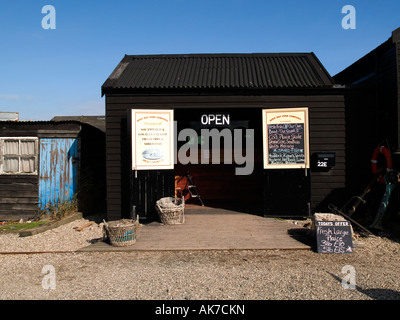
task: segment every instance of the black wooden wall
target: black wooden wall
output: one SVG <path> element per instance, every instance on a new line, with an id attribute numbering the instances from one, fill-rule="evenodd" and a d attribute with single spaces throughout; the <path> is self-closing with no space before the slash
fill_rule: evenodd
<path id="1" fill-rule="evenodd" d="M 38 209 L 38 175 L 23 176 L 19 175 L 0 175 L 0 220 L 18 220 L 22 218 L 25 219 L 31 218 L 37 215 Z"/>
<path id="2" fill-rule="evenodd" d="M 85 215 L 98 214 L 105 214 L 106 210 L 106 174 L 105 165 L 106 161 L 105 142 L 105 132 L 102 131 L 90 125 L 81 123 L 80 142 L 81 146 L 80 155 L 79 177 L 78 190 L 78 210 Z"/>
<path id="3" fill-rule="evenodd" d="M 360 194 L 367 186 L 372 177 L 370 160 L 374 149 L 380 145 L 385 145 L 393 152 L 399 149 L 400 144 L 399 137 L 400 133 L 399 126 L 399 89 L 400 65 L 399 50 L 394 42 L 391 38 L 338 74 L 334 76 L 336 82 L 347 86 L 345 95 L 346 109 L 347 153 L 348 168 L 347 178 L 351 192 Z"/>
<path id="4" fill-rule="evenodd" d="M 155 208 L 155 202 L 161 198 L 174 196 L 175 189 L 174 180 L 174 170 L 142 170 L 137 172 L 137 176 L 133 173 L 131 177 L 131 190 L 130 194 L 131 198 L 131 205 L 135 207 L 135 214 L 141 216 L 149 220 L 158 220 L 158 214 Z"/>
<path id="5" fill-rule="evenodd" d="M 135 190 L 139 190 L 138 182 L 148 178 L 147 189 L 152 190 L 157 187 L 152 183 L 153 179 L 143 173 L 142 178 L 136 181 L 136 185 L 131 185 L 130 154 L 128 122 L 128 110 L 138 108 L 160 109 L 164 108 L 173 109 L 180 109 L 203 108 L 209 110 L 215 108 L 260 108 L 260 122 L 261 120 L 261 108 L 272 108 L 309 107 L 310 133 L 310 154 L 317 152 L 334 152 L 336 156 L 336 166 L 328 172 L 310 172 L 310 189 L 311 210 L 327 210 L 328 203 L 348 200 L 342 196 L 346 183 L 345 176 L 346 172 L 345 113 L 343 92 L 335 89 L 328 90 L 302 91 L 297 94 L 245 95 L 235 96 L 231 95 L 219 96 L 152 96 L 106 95 L 106 137 L 107 217 L 111 220 L 129 216 L 131 211 L 132 199 L 137 199 L 138 195 Z M 174 195 L 169 183 L 165 183 L 166 188 L 159 194 L 168 195 Z M 169 173 L 166 173 L 163 179 L 168 179 Z M 149 203 L 150 208 L 155 204 Z"/>
<path id="6" fill-rule="evenodd" d="M 388 147 L 392 154 L 394 169 L 400 172 L 400 42 L 400 28 L 392 32 L 392 37 L 333 77 L 336 83 L 346 85 L 345 100 L 346 105 L 347 169 L 347 178 L 348 190 L 354 195 L 361 195 L 370 183 L 375 181 L 370 191 L 365 197 L 366 202 L 358 207 L 358 218 L 369 225 L 373 220 L 378 210 L 379 204 L 385 191 L 385 185 L 377 183 L 372 174 L 371 165 L 371 158 L 374 150 L 381 145 Z M 392 191 L 383 222 L 385 228 L 391 229 L 397 233 L 399 224 L 398 213 L 400 209 L 400 189 L 397 187 Z M 385 166 L 384 157 L 379 156 L 378 165 Z"/>

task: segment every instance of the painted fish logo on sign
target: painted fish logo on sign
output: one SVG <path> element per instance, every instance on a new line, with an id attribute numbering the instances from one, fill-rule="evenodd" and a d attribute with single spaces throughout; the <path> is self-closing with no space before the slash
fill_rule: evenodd
<path id="1" fill-rule="evenodd" d="M 162 151 L 163 150 L 157 149 L 146 149 L 142 154 L 143 157 L 148 160 L 157 160 L 161 159 L 164 155 Z"/>

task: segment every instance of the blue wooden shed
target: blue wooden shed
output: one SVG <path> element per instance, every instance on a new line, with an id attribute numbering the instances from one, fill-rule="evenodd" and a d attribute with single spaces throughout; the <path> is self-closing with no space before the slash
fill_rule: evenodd
<path id="1" fill-rule="evenodd" d="M 43 210 L 50 206 L 54 206 L 61 202 L 69 201 L 73 201 L 77 191 L 78 181 L 78 138 L 40 138 L 39 177 L 39 208 Z"/>

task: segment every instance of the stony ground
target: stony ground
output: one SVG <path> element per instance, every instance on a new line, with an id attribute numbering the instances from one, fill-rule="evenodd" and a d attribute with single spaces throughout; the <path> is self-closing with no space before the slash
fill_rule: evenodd
<path id="1" fill-rule="evenodd" d="M 122 300 L 126 299 L 157 300 L 329 300 L 343 300 L 400 299 L 400 246 L 398 242 L 385 237 L 355 238 L 355 253 L 338 255 L 317 253 L 312 250 L 198 251 L 163 252 L 77 253 L 73 252 L 102 237 L 102 225 L 96 223 L 80 232 L 73 229 L 86 223 L 87 219 L 80 219 L 64 226 L 31 237 L 21 238 L 16 234 L 0 234 L 0 300 Z M 55 253 L 23 253 L 28 251 L 43 251 Z"/>

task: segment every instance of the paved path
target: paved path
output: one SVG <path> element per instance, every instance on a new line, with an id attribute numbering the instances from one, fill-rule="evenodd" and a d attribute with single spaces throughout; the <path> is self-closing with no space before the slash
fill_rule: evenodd
<path id="1" fill-rule="evenodd" d="M 306 229 L 297 226 L 287 221 L 262 217 L 256 215 L 241 213 L 220 209 L 187 209 L 185 213 L 185 223 L 177 225 L 163 225 L 157 222 L 143 225 L 140 229 L 135 244 L 124 247 L 115 247 L 103 242 L 99 242 L 79 250 L 80 251 L 128 251 L 143 250 L 147 251 L 156 250 L 225 250 L 236 249 L 240 250 L 269 249 L 310 249 L 310 236 L 305 236 Z"/>

